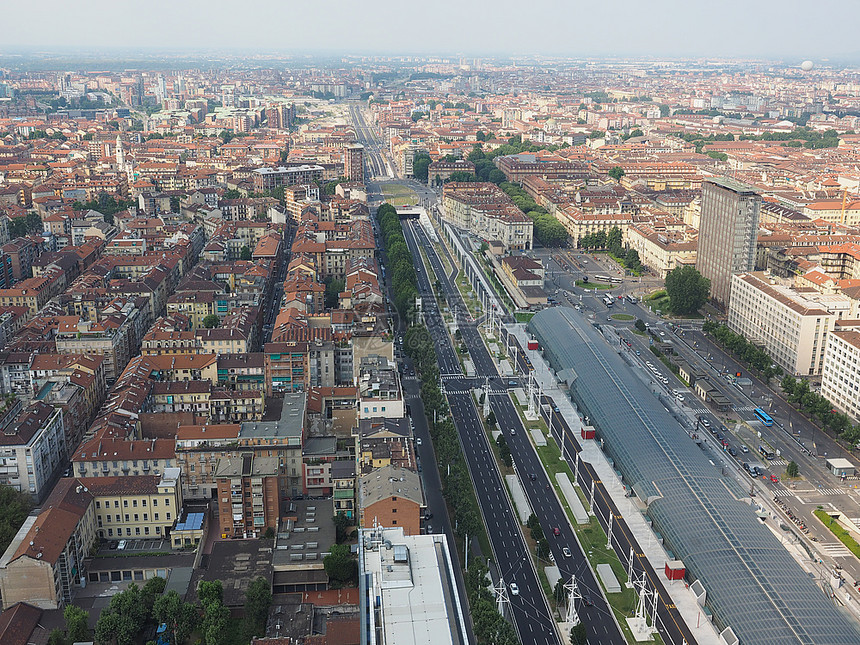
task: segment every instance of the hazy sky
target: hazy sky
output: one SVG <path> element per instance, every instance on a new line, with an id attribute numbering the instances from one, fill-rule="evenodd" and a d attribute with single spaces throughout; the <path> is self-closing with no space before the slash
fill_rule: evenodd
<path id="1" fill-rule="evenodd" d="M 789 62 L 811 58 L 860 59 L 860 43 L 855 36 L 860 10 L 857 0 L 618 0 L 400 0 L 248 0 L 151 0 L 139 3 L 125 3 L 114 0 L 40 0 L 36 2 L 13 0 L 4 2 L 0 50 L 81 48 L 95 52 L 102 48 L 195 49 L 239 48 L 266 51 L 364 53 L 419 53 L 609 55 L 744 57 L 782 58 Z"/>

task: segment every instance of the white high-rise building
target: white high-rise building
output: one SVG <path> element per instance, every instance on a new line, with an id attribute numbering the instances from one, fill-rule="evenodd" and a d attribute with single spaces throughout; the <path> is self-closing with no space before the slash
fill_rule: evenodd
<path id="1" fill-rule="evenodd" d="M 122 173 L 125 169 L 125 165 L 123 145 L 122 142 L 121 137 L 118 133 L 116 140 L 116 149 L 115 156 L 118 170 Z"/>
<path id="2" fill-rule="evenodd" d="M 852 300 L 843 294 L 826 294 L 809 290 L 799 290 L 784 284 L 769 274 L 758 272 L 732 275 L 731 298 L 728 313 L 728 327 L 751 342 L 762 346 L 775 363 L 793 376 L 814 376 L 822 372 L 828 335 L 838 320 L 852 317 Z"/>

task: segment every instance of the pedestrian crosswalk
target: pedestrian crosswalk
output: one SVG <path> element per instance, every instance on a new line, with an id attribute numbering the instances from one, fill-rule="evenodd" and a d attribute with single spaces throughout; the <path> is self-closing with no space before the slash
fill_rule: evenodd
<path id="1" fill-rule="evenodd" d="M 788 461 L 784 459 L 774 459 L 769 461 L 770 466 L 786 466 L 788 465 Z"/>
<path id="2" fill-rule="evenodd" d="M 709 412 L 710 411 L 703 407 L 701 408 L 691 408 L 691 410 L 694 414 L 699 415 L 705 414 Z"/>
<path id="3" fill-rule="evenodd" d="M 826 495 L 828 496 L 843 495 L 847 492 L 845 489 L 837 488 L 820 488 L 813 490 L 802 490 L 798 491 L 781 488 L 779 489 L 774 489 L 772 494 L 776 497 L 790 497 L 798 494 L 809 495 Z M 860 527 L 860 518 L 850 520 Z"/>
<path id="4" fill-rule="evenodd" d="M 855 526 L 860 527 L 860 517 L 855 517 L 853 518 L 849 518 L 849 521 L 852 522 Z"/>
<path id="5" fill-rule="evenodd" d="M 819 548 L 827 555 L 834 558 L 848 557 L 853 555 L 847 547 L 841 543 L 823 543 L 819 544 Z"/>
<path id="6" fill-rule="evenodd" d="M 837 488 L 818 488 L 815 492 L 822 495 L 843 495 L 847 492 L 843 489 Z"/>
<path id="7" fill-rule="evenodd" d="M 738 406 L 733 408 L 737 412 L 751 412 L 755 410 L 755 406 Z"/>

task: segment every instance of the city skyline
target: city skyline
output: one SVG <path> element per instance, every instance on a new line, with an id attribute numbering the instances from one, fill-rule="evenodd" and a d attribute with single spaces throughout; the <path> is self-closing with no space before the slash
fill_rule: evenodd
<path id="1" fill-rule="evenodd" d="M 223 19 L 220 6 L 207 5 L 203 17 L 200 3 L 168 3 L 158 0 L 145 12 L 117 9 L 115 4 L 94 0 L 85 11 L 70 12 L 66 3 L 49 0 L 43 4 L 44 13 L 62 18 L 39 25 L 38 30 L 16 29 L 7 34 L 0 52 L 77 50 L 102 52 L 129 48 L 143 54 L 161 50 L 210 52 L 214 51 L 367 54 L 396 53 L 415 55 L 448 52 L 466 55 L 503 56 L 547 55 L 576 57 L 593 56 L 746 58 L 779 60 L 789 65 L 809 59 L 840 64 L 860 61 L 860 51 L 851 35 L 851 20 L 835 20 L 841 5 L 833 0 L 818 3 L 813 12 L 808 4 L 790 0 L 778 6 L 730 0 L 721 4 L 716 17 L 713 6 L 697 6 L 675 0 L 659 0 L 647 14 L 630 0 L 584 8 L 580 3 L 557 3 L 540 0 L 524 9 L 518 3 L 502 0 L 489 9 L 482 6 L 441 2 L 431 9 L 405 10 L 383 0 L 372 0 L 359 6 L 341 2 L 330 5 L 289 6 L 267 0 L 257 6 L 257 15 L 268 16 L 264 22 L 251 16 L 238 24 Z M 31 16 L 23 4 L 6 8 L 8 24 L 25 25 Z M 291 29 L 294 23 L 325 26 L 321 29 Z M 82 46 L 81 31 L 95 35 Z"/>

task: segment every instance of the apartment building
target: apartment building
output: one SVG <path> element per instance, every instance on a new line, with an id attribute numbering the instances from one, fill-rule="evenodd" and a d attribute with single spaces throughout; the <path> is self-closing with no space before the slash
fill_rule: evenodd
<path id="1" fill-rule="evenodd" d="M 284 394 L 280 402 L 282 407 L 279 418 L 273 421 L 242 422 L 238 438 L 238 448 L 243 452 L 249 452 L 262 457 L 277 457 L 279 465 L 278 476 L 280 490 L 283 497 L 294 497 L 302 493 L 304 484 L 303 479 L 302 448 L 305 432 L 307 398 L 304 393 Z"/>
<path id="2" fill-rule="evenodd" d="M 97 536 L 102 539 L 117 540 L 126 538 L 155 537 L 168 537 L 170 529 L 181 512 L 183 501 L 180 479 L 181 473 L 180 468 L 167 468 L 162 475 L 86 477 L 76 479 L 93 496 L 96 512 Z"/>
<path id="3" fill-rule="evenodd" d="M 614 228 L 618 228 L 624 236 L 629 226 L 633 223 L 633 214 L 624 212 L 586 212 L 572 204 L 559 205 L 555 212 L 558 220 L 566 229 L 571 239 L 571 244 L 578 246 L 579 242 L 583 237 L 600 232 L 607 234 Z"/>
<path id="4" fill-rule="evenodd" d="M 237 424 L 208 424 L 206 425 L 182 425 L 177 428 L 175 443 L 176 464 L 183 470 L 183 494 L 185 498 L 200 499 L 217 498 L 217 483 L 215 477 L 217 463 L 220 458 L 237 457 L 239 431 L 241 426 Z"/>
<path id="5" fill-rule="evenodd" d="M 342 514 L 351 520 L 356 517 L 355 491 L 356 487 L 356 466 L 354 460 L 338 460 L 331 464 L 330 474 L 333 491 L 335 514 Z"/>
<path id="6" fill-rule="evenodd" d="M 443 189 L 443 217 L 458 227 L 462 228 L 487 241 L 499 241 L 509 250 L 527 250 L 532 248 L 533 232 L 533 223 L 513 202 L 505 193 L 494 184 L 485 182 L 450 182 Z"/>
<path id="7" fill-rule="evenodd" d="M 360 526 L 401 527 L 406 535 L 419 535 L 421 517 L 426 506 L 419 473 L 392 465 L 377 469 L 361 477 L 359 483 Z"/>
<path id="8" fill-rule="evenodd" d="M 40 401 L 36 401 L 18 415 L 0 434 L 0 483 L 29 494 L 37 502 L 45 496 L 52 481 L 67 458 L 67 447 L 62 410 L 46 404 Z"/>
<path id="9" fill-rule="evenodd" d="M 344 176 L 351 182 L 364 182 L 364 146 L 358 143 L 355 143 L 344 146 Z"/>
<path id="10" fill-rule="evenodd" d="M 156 439 L 135 439 L 129 440 L 122 437 L 98 436 L 82 444 L 75 452 L 72 459 L 73 474 L 78 477 L 93 477 L 97 476 L 116 477 L 147 475 L 159 475 L 172 467 L 181 466 L 176 457 L 174 440 L 166 438 Z"/>
<path id="11" fill-rule="evenodd" d="M 385 357 L 376 355 L 361 357 L 358 372 L 358 401 L 359 419 L 367 419 L 376 417 L 387 418 L 402 418 L 405 413 L 403 394 L 398 371 L 394 362 Z"/>
<path id="12" fill-rule="evenodd" d="M 121 314 L 107 317 L 101 322 L 82 320 L 74 324 L 63 323 L 57 328 L 56 345 L 58 353 L 77 354 L 98 354 L 104 357 L 105 379 L 111 383 L 116 380 L 131 358 L 138 350 L 140 336 L 137 335 L 137 317 L 141 314 L 137 308 L 130 308 Z"/>
<path id="13" fill-rule="evenodd" d="M 64 478 L 59 481 L 45 501 L 39 514 L 29 516 L 0 559 L 0 596 L 4 610 L 19 602 L 25 602 L 41 609 L 61 609 L 72 602 L 77 589 L 86 584 L 86 559 L 96 539 L 96 511 L 93 495 L 75 478 Z"/>
<path id="14" fill-rule="evenodd" d="M 831 402 L 836 409 L 846 414 L 856 422 L 860 419 L 860 320 L 837 320 L 832 331 L 828 335 L 821 381 L 821 394 Z"/>
<path id="15" fill-rule="evenodd" d="M 223 458 L 217 463 L 216 471 L 219 523 L 222 538 L 237 538 L 260 537 L 270 528 L 276 530 L 279 517 L 279 489 L 278 484 L 279 462 L 278 457 L 261 457 L 246 453 L 237 458 Z"/>
<path id="16" fill-rule="evenodd" d="M 810 289 L 795 289 L 764 273 L 737 273 L 732 278 L 732 299 L 729 306 L 728 326 L 751 342 L 762 345 L 774 361 L 790 374 L 798 376 L 821 375 L 828 336 L 836 321 L 849 316 L 852 301 L 846 296 L 839 294 L 823 294 Z"/>
<path id="17" fill-rule="evenodd" d="M 278 187 L 312 183 L 323 179 L 325 168 L 320 165 L 303 164 L 297 166 L 255 169 L 252 173 L 255 192 L 270 191 Z"/>
<path id="18" fill-rule="evenodd" d="M 637 251 L 641 264 L 649 269 L 664 280 L 670 271 L 680 266 L 695 266 L 697 253 L 697 240 L 686 232 L 663 229 L 644 223 L 637 223 L 626 229 L 625 242 L 627 247 Z"/>

